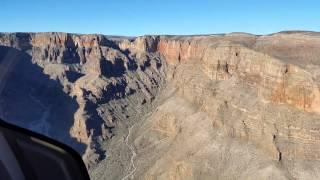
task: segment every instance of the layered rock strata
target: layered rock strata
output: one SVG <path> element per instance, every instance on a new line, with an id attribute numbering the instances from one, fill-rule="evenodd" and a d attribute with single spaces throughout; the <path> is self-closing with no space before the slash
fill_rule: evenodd
<path id="1" fill-rule="evenodd" d="M 63 33 L 17 33 L 0 35 L 1 54 L 0 63 L 7 73 L 0 74 L 1 80 L 7 83 L 1 88 L 0 117 L 60 140 L 74 147 L 82 154 L 94 178 L 170 179 L 249 179 L 258 176 L 264 179 L 317 179 L 320 166 L 319 137 L 320 125 L 318 121 L 320 110 L 319 80 L 320 34 L 313 32 L 282 32 L 263 36 L 241 33 L 234 33 L 222 35 L 190 36 L 144 36 L 135 38 L 98 35 L 82 35 Z"/>

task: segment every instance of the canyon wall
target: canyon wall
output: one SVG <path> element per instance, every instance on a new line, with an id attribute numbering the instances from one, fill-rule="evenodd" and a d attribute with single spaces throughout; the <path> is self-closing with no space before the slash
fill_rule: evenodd
<path id="1" fill-rule="evenodd" d="M 198 131 L 217 131 L 223 136 L 253 144 L 273 161 L 281 164 L 280 169 L 285 169 L 289 174 L 278 174 L 279 177 L 294 178 L 316 178 L 310 174 L 314 173 L 319 166 L 319 125 L 318 121 L 319 113 L 319 91 L 317 57 L 318 51 L 310 46 L 319 47 L 319 40 L 314 33 L 283 33 L 266 36 L 256 36 L 248 34 L 236 34 L 209 36 L 169 36 L 143 37 L 129 43 L 125 43 L 121 46 L 124 50 L 128 47 L 158 53 L 164 58 L 168 65 L 167 78 L 167 89 L 171 89 L 161 95 L 165 96 L 173 91 L 169 99 L 180 98 L 188 101 L 184 104 L 190 103 L 197 108 L 189 111 L 205 114 L 207 123 L 205 126 L 212 125 L 214 130 L 203 129 Z M 175 158 L 168 160 L 166 156 L 175 157 L 180 155 L 166 146 L 166 142 L 174 146 L 182 142 L 176 140 L 183 135 L 192 138 L 192 134 L 187 135 L 183 133 L 184 129 L 192 128 L 197 129 L 198 124 L 204 123 L 201 116 L 198 121 L 188 122 L 188 116 L 182 118 L 178 115 L 181 108 L 186 108 L 188 105 L 175 105 L 163 103 L 157 110 L 161 111 L 160 117 L 153 117 L 153 123 L 147 123 L 139 130 L 142 132 L 149 128 L 153 129 L 147 134 L 161 143 L 155 147 L 148 147 L 147 144 L 155 144 L 144 136 L 136 135 L 135 145 L 138 151 L 154 151 L 161 154 L 161 150 L 168 152 L 161 156 L 154 154 L 153 156 L 160 158 L 146 174 L 145 178 L 150 179 L 160 176 L 158 169 L 163 169 L 175 160 L 180 163 L 185 164 L 182 168 L 189 169 L 181 174 L 172 176 L 171 169 L 166 169 L 167 178 L 179 179 L 178 176 L 183 179 L 193 176 L 189 172 L 199 172 L 196 165 L 189 164 L 187 159 L 193 159 L 187 152 L 183 160 Z M 312 172 L 304 172 L 305 161 L 309 161 L 313 168 Z M 167 109 L 166 106 L 175 109 L 174 105 L 182 107 L 173 112 Z M 181 147 L 188 146 L 196 142 L 187 140 Z M 282 47 L 283 40 L 287 43 L 281 50 L 277 49 Z M 183 112 L 182 114 L 192 113 L 189 116 L 193 116 L 192 112 Z M 160 135 L 166 137 L 158 139 Z M 160 160 L 163 165 L 158 165 Z M 208 146 L 202 144 L 198 146 Z M 167 110 L 158 110 L 162 108 Z"/>
<path id="2" fill-rule="evenodd" d="M 320 34 L 313 32 L 283 32 L 274 34 L 261 36 L 242 33 L 190 36 L 160 36 L 122 37 L 98 35 L 83 35 L 63 33 L 0 33 L 0 76 L 1 82 L 0 117 L 8 121 L 44 134 L 66 143 L 79 151 L 87 164 L 93 179 L 109 178 L 114 179 L 209 179 L 213 177 L 217 179 L 249 179 L 258 176 L 264 179 L 316 179 L 320 177 L 319 124 L 320 103 L 319 80 Z"/>
<path id="3" fill-rule="evenodd" d="M 119 124 L 130 125 L 130 112 L 125 112 L 129 103 L 131 111 L 151 102 L 164 80 L 164 63 L 158 56 L 141 52 L 133 54 L 129 51 L 123 51 L 116 45 L 117 40 L 111 40 L 102 35 L 80 35 L 64 33 L 16 33 L 14 34 L 0 34 L 0 45 L 4 55 L 1 60 L 2 68 L 9 72 L 2 79 L 4 88 L 2 93 L 1 118 L 50 136 L 70 145 L 83 154 L 88 166 L 93 165 L 105 158 L 105 150 L 98 144 L 114 136 L 113 129 Z M 13 58 L 10 53 L 22 54 L 25 58 Z M 14 65 L 9 67 L 6 63 L 14 61 Z M 132 99 L 125 101 L 126 97 L 132 97 Z M 29 107 L 20 109 L 16 107 Z M 34 124 L 37 128 L 29 125 Z"/>

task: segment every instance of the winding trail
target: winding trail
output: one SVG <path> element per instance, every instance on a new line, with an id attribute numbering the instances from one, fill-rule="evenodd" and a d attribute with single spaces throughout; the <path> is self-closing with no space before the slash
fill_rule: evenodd
<path id="1" fill-rule="evenodd" d="M 131 150 L 132 154 L 130 162 L 131 162 L 130 170 L 132 166 L 133 169 L 127 174 L 127 175 L 122 178 L 122 180 L 126 180 L 134 174 L 136 170 L 136 167 L 134 163 L 134 158 L 136 157 L 136 153 L 134 149 L 133 145 L 129 144 L 129 138 L 131 134 L 131 130 L 133 129 L 135 125 L 134 125 L 130 127 L 129 130 L 128 134 L 125 141 L 127 147 Z"/>
<path id="2" fill-rule="evenodd" d="M 129 144 L 129 140 L 131 133 L 132 129 L 138 124 L 140 124 L 141 123 L 136 123 L 130 127 L 128 131 L 128 133 L 126 137 L 125 142 L 126 146 L 131 150 L 132 154 L 130 162 L 131 163 L 130 168 L 131 169 L 132 167 L 132 169 L 128 174 L 124 176 L 121 180 L 129 180 L 127 179 L 132 178 L 137 169 L 134 163 L 134 160 L 136 156 L 137 155 L 133 146 L 133 142 L 132 144 Z M 151 119 L 147 117 L 150 117 L 157 109 L 153 107 L 153 110 L 152 110 L 144 115 L 141 119 L 151 120 Z"/>

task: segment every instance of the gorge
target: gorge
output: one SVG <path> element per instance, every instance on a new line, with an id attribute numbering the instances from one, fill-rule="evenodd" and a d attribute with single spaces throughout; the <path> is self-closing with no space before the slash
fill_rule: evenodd
<path id="1" fill-rule="evenodd" d="M 89 35 L 65 33 L 0 33 L 0 117 L 7 121 L 46 135 L 67 144 L 77 150 L 82 156 L 87 165 L 92 179 L 184 179 L 263 179 L 319 179 L 320 175 L 320 78 L 320 32 L 287 31 L 266 35 L 257 35 L 241 33 L 184 36 L 158 35 L 135 37 L 110 36 L 93 34 Z"/>

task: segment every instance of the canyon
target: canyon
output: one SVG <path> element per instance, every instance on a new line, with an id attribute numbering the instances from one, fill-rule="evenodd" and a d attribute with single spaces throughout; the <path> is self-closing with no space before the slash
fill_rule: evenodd
<path id="1" fill-rule="evenodd" d="M 77 150 L 82 156 L 90 173 L 91 179 L 170 179 L 174 180 L 199 179 L 265 179 L 320 179 L 320 53 L 320 33 L 303 31 L 285 31 L 267 35 L 256 35 L 245 33 L 179 36 L 167 35 L 152 35 L 137 37 L 110 36 L 93 34 L 51 33 L 0 33 L 0 118 L 9 122 L 48 136 L 64 143 Z"/>

